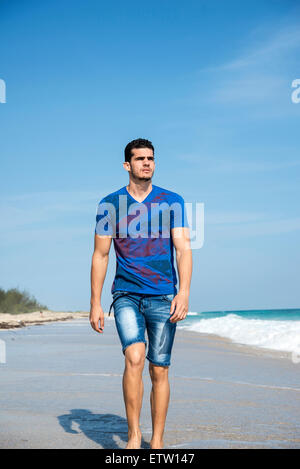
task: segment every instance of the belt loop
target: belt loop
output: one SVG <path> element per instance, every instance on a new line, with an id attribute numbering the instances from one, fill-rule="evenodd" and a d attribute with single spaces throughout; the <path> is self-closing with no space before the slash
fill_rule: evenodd
<path id="1" fill-rule="evenodd" d="M 138 306 L 140 312 L 140 308 L 141 302 L 143 299 L 144 298 L 148 295 L 145 294 L 142 294 L 140 299 L 139 301 L 139 305 Z"/>

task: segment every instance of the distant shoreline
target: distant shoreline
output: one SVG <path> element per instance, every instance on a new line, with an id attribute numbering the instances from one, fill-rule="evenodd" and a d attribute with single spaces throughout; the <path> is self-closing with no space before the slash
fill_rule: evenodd
<path id="1" fill-rule="evenodd" d="M 47 310 L 42 310 L 29 313 L 13 314 L 8 314 L 4 313 L 0 314 L 0 330 L 7 329 L 13 329 L 18 328 L 25 327 L 29 325 L 39 325 L 47 322 L 62 321 L 70 320 L 78 318 L 85 318 L 89 316 L 89 312 L 82 311 L 76 312 L 59 312 Z M 107 316 L 107 313 L 104 314 Z"/>

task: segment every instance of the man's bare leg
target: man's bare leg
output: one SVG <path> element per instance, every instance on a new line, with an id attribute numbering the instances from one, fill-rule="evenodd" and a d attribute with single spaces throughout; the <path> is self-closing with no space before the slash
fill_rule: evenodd
<path id="1" fill-rule="evenodd" d="M 142 435 L 140 429 L 139 422 L 144 390 L 142 376 L 145 358 L 145 344 L 141 342 L 138 342 L 127 347 L 125 351 L 125 367 L 123 377 L 123 393 L 126 411 L 128 426 L 128 441 L 126 449 L 139 449 L 141 444 L 141 439 Z"/>
<path id="2" fill-rule="evenodd" d="M 168 367 L 156 366 L 149 362 L 149 371 L 152 383 L 152 388 L 150 397 L 152 420 L 152 437 L 150 443 L 151 449 L 159 449 L 163 448 L 163 436 L 169 401 L 170 395 L 170 388 L 168 378 Z"/>

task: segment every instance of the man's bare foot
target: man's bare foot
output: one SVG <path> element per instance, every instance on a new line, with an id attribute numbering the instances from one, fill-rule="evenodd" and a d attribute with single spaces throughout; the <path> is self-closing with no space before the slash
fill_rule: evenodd
<path id="1" fill-rule="evenodd" d="M 130 434 L 130 432 L 128 432 L 128 441 L 127 445 L 125 449 L 140 449 L 141 443 L 141 439 L 142 435 L 140 431 L 139 432 L 135 432 Z"/>
<path id="2" fill-rule="evenodd" d="M 163 449 L 163 441 L 160 439 L 151 439 L 150 444 L 150 448 L 153 449 Z"/>

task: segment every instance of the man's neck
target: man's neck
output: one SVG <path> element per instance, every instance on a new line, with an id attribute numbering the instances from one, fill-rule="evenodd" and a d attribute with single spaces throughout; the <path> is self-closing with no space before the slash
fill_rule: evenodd
<path id="1" fill-rule="evenodd" d="M 147 196 L 152 190 L 152 181 L 142 181 L 141 183 L 137 183 L 130 181 L 128 185 L 126 187 L 130 195 L 137 200 L 144 200 Z"/>

